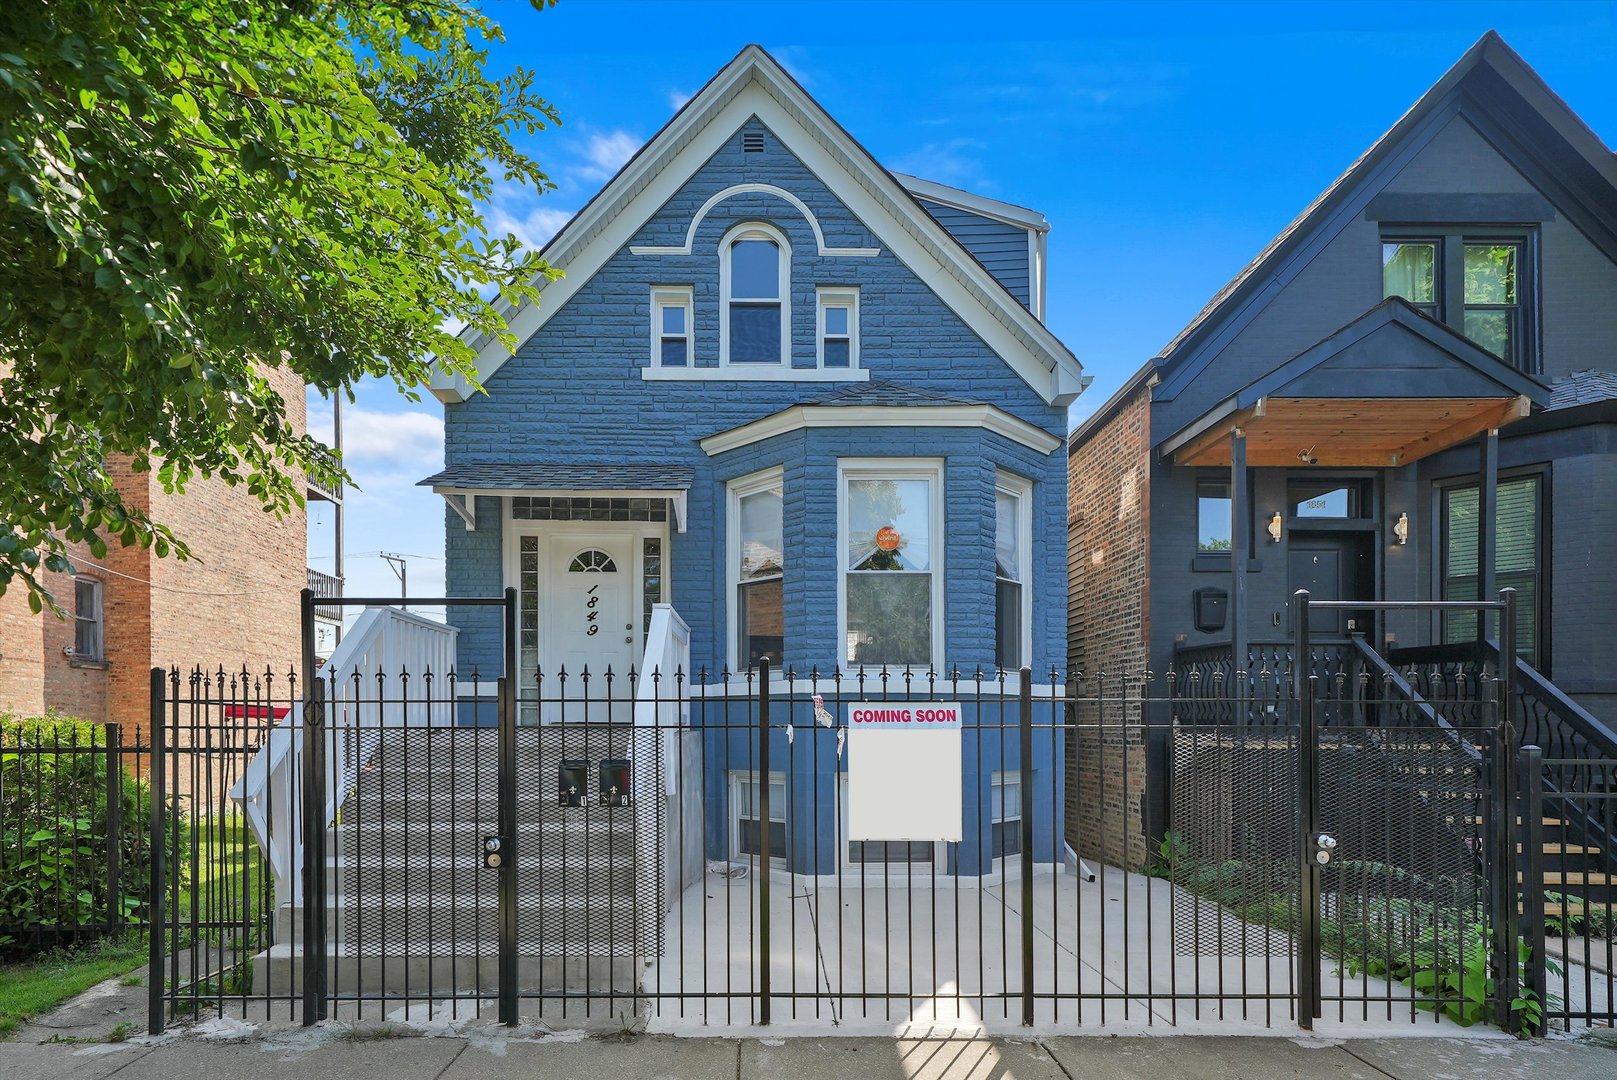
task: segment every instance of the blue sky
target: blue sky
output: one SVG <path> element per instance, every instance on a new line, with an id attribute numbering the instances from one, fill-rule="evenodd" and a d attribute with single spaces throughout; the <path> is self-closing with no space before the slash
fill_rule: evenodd
<path id="1" fill-rule="evenodd" d="M 1072 413 L 1081 419 L 1157 351 L 1238 269 L 1415 101 L 1484 31 L 1495 28 L 1609 144 L 1617 141 L 1617 3 L 1176 4 L 928 3 L 625 2 L 568 0 L 543 13 L 507 0 L 487 6 L 505 27 L 507 42 L 492 47 L 492 69 L 529 66 L 564 122 L 528 145 L 558 186 L 546 195 L 503 189 L 489 208 L 491 224 L 536 244 L 545 241 L 679 105 L 749 41 L 766 46 L 874 156 L 888 167 L 1036 208 L 1051 221 L 1048 322 L 1096 379 Z M 409 554 L 411 593 L 442 590 L 442 502 L 412 485 L 441 465 L 441 412 L 429 395 L 414 405 L 380 384 L 366 387 L 344 417 L 348 464 L 363 490 L 349 494 L 348 591 L 397 594 L 398 581 L 376 551 Z M 310 565 L 331 568 L 329 508 L 311 507 Z M 329 423 L 311 401 L 311 431 Z"/>

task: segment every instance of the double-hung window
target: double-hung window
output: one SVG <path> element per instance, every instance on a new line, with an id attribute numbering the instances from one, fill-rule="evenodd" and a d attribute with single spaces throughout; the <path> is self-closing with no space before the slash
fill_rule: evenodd
<path id="1" fill-rule="evenodd" d="M 843 561 L 841 580 L 841 615 L 842 659 L 849 665 L 923 669 L 940 663 L 942 598 L 941 593 L 941 463 L 922 459 L 897 459 L 890 462 L 844 462 L 841 473 L 839 545 Z"/>
<path id="2" fill-rule="evenodd" d="M 1406 237 L 1384 237 L 1382 245 L 1383 296 L 1399 296 L 1437 321 L 1442 321 L 1509 364 L 1531 372 L 1537 368 L 1532 340 L 1532 293 L 1529 271 L 1530 236 L 1518 231 L 1487 229 L 1447 231 Z"/>
<path id="3" fill-rule="evenodd" d="M 1498 481 L 1495 535 L 1495 576 L 1497 588 L 1513 587 L 1518 591 L 1517 652 L 1523 659 L 1537 667 L 1546 667 L 1542 639 L 1545 622 L 1544 553 L 1543 476 L 1536 474 Z M 1476 484 L 1442 488 L 1439 494 L 1442 532 L 1441 594 L 1443 600 L 1478 600 L 1477 534 L 1480 500 Z M 1471 641 L 1476 639 L 1476 612 L 1446 612 L 1444 635 L 1446 641 Z M 1495 595 L 1481 598 L 1495 601 Z"/>
<path id="4" fill-rule="evenodd" d="M 730 486 L 730 562 L 733 604 L 731 625 L 736 629 L 736 666 L 749 669 L 766 657 L 777 665 L 781 662 L 784 646 L 784 602 L 783 483 L 781 470 L 774 469 L 733 482 Z"/>
<path id="5" fill-rule="evenodd" d="M 783 234 L 764 224 L 746 224 L 730 231 L 721 244 L 721 363 L 737 365 L 786 364 L 790 346 L 789 289 L 790 249 Z"/>
<path id="6" fill-rule="evenodd" d="M 730 774 L 731 826 L 731 850 L 734 857 L 758 859 L 764 854 L 762 791 L 758 773 L 754 771 L 732 770 Z M 768 856 L 771 860 L 784 861 L 787 854 L 787 838 L 786 817 L 787 795 L 784 773 L 771 772 L 768 779 L 770 804 L 768 812 L 769 829 Z"/>
<path id="7" fill-rule="evenodd" d="M 80 661 L 98 663 L 104 661 L 103 582 L 79 575 L 75 580 L 75 637 L 73 649 L 73 659 Z"/>
<path id="8" fill-rule="evenodd" d="M 657 287 L 652 292 L 652 367 L 676 369 L 690 368 L 693 364 L 692 335 L 692 288 L 687 287 Z"/>
<path id="9" fill-rule="evenodd" d="M 991 776 L 991 821 L 992 857 L 997 858 L 1021 853 L 1022 796 L 1021 778 L 1019 773 L 997 772 Z"/>
<path id="10" fill-rule="evenodd" d="M 858 290 L 850 288 L 820 288 L 818 294 L 818 366 L 825 369 L 852 369 L 858 367 Z"/>
<path id="11" fill-rule="evenodd" d="M 1030 566 L 1031 531 L 1030 485 L 1026 480 L 1001 473 L 996 484 L 995 567 L 996 614 L 995 629 L 997 666 L 1003 671 L 1014 671 L 1027 662 L 1030 649 L 1030 607 L 1028 603 L 1028 578 Z"/>

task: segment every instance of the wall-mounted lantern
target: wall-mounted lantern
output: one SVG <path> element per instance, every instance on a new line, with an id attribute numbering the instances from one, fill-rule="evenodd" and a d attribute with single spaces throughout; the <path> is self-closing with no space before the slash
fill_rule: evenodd
<path id="1" fill-rule="evenodd" d="M 1272 517 L 1267 526 L 1267 531 L 1270 538 L 1273 543 L 1280 543 L 1282 538 L 1283 522 L 1282 516 L 1280 512 L 1275 512 Z"/>
<path id="2" fill-rule="evenodd" d="M 1410 526 L 1407 512 L 1402 512 L 1391 528 L 1397 545 L 1402 546 L 1407 544 Z"/>

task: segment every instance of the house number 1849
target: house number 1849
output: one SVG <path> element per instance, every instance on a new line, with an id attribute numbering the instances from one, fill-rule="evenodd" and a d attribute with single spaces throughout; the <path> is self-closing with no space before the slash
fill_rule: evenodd
<path id="1" fill-rule="evenodd" d="M 588 598 L 586 604 L 586 619 L 587 625 L 586 636 L 594 636 L 598 633 L 600 628 L 597 621 L 599 616 L 598 607 L 601 599 L 595 594 L 600 585 L 590 587 L 587 594 Z"/>

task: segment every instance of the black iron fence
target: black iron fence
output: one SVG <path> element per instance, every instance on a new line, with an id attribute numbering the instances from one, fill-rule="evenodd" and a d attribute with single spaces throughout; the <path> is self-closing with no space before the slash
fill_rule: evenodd
<path id="1" fill-rule="evenodd" d="M 152 825 L 182 857 L 154 859 L 153 1024 L 201 1013 L 374 1020 L 411 1012 L 563 1022 L 615 1019 L 669 1029 L 814 1019 L 842 1026 L 947 1023 L 1172 1025 L 1193 1019 L 1310 1026 L 1315 1017 L 1535 1026 L 1598 1019 L 1610 1001 L 1552 984 L 1555 925 L 1531 919 L 1556 901 L 1517 894 L 1516 844 L 1529 890 L 1548 881 L 1530 861 L 1557 843 L 1569 854 L 1587 837 L 1533 840 L 1550 823 L 1517 807 L 1514 733 L 1499 711 L 1503 683 L 1477 679 L 1472 709 L 1457 724 L 1437 711 L 1371 651 L 1298 648 L 1305 671 L 1277 652 L 1265 680 L 1222 690 L 1228 713 L 1210 720 L 1178 671 L 1132 675 L 993 670 L 709 673 L 676 661 L 627 670 L 525 670 L 508 647 L 509 681 L 456 673 L 442 627 L 421 626 L 417 651 L 378 646 L 347 668 L 327 667 L 305 688 L 291 678 L 153 674 Z M 852 722 L 856 712 L 958 716 L 957 756 L 930 774 L 901 756 L 887 774 L 853 773 L 867 735 Z M 933 822 L 886 829 L 870 814 L 886 789 L 914 793 L 946 795 Z M 1585 981 L 1608 938 L 1562 968 Z M 1586 813 L 1610 822 L 1611 804 L 1590 798 Z"/>
<path id="2" fill-rule="evenodd" d="M 28 719 L 0 718 L 0 954 L 25 954 L 145 927 L 149 915 L 147 882 L 151 848 L 145 815 L 151 804 L 149 787 L 140 774 L 147 748 L 138 731 L 127 733 L 117 724 L 94 725 L 55 716 Z"/>

